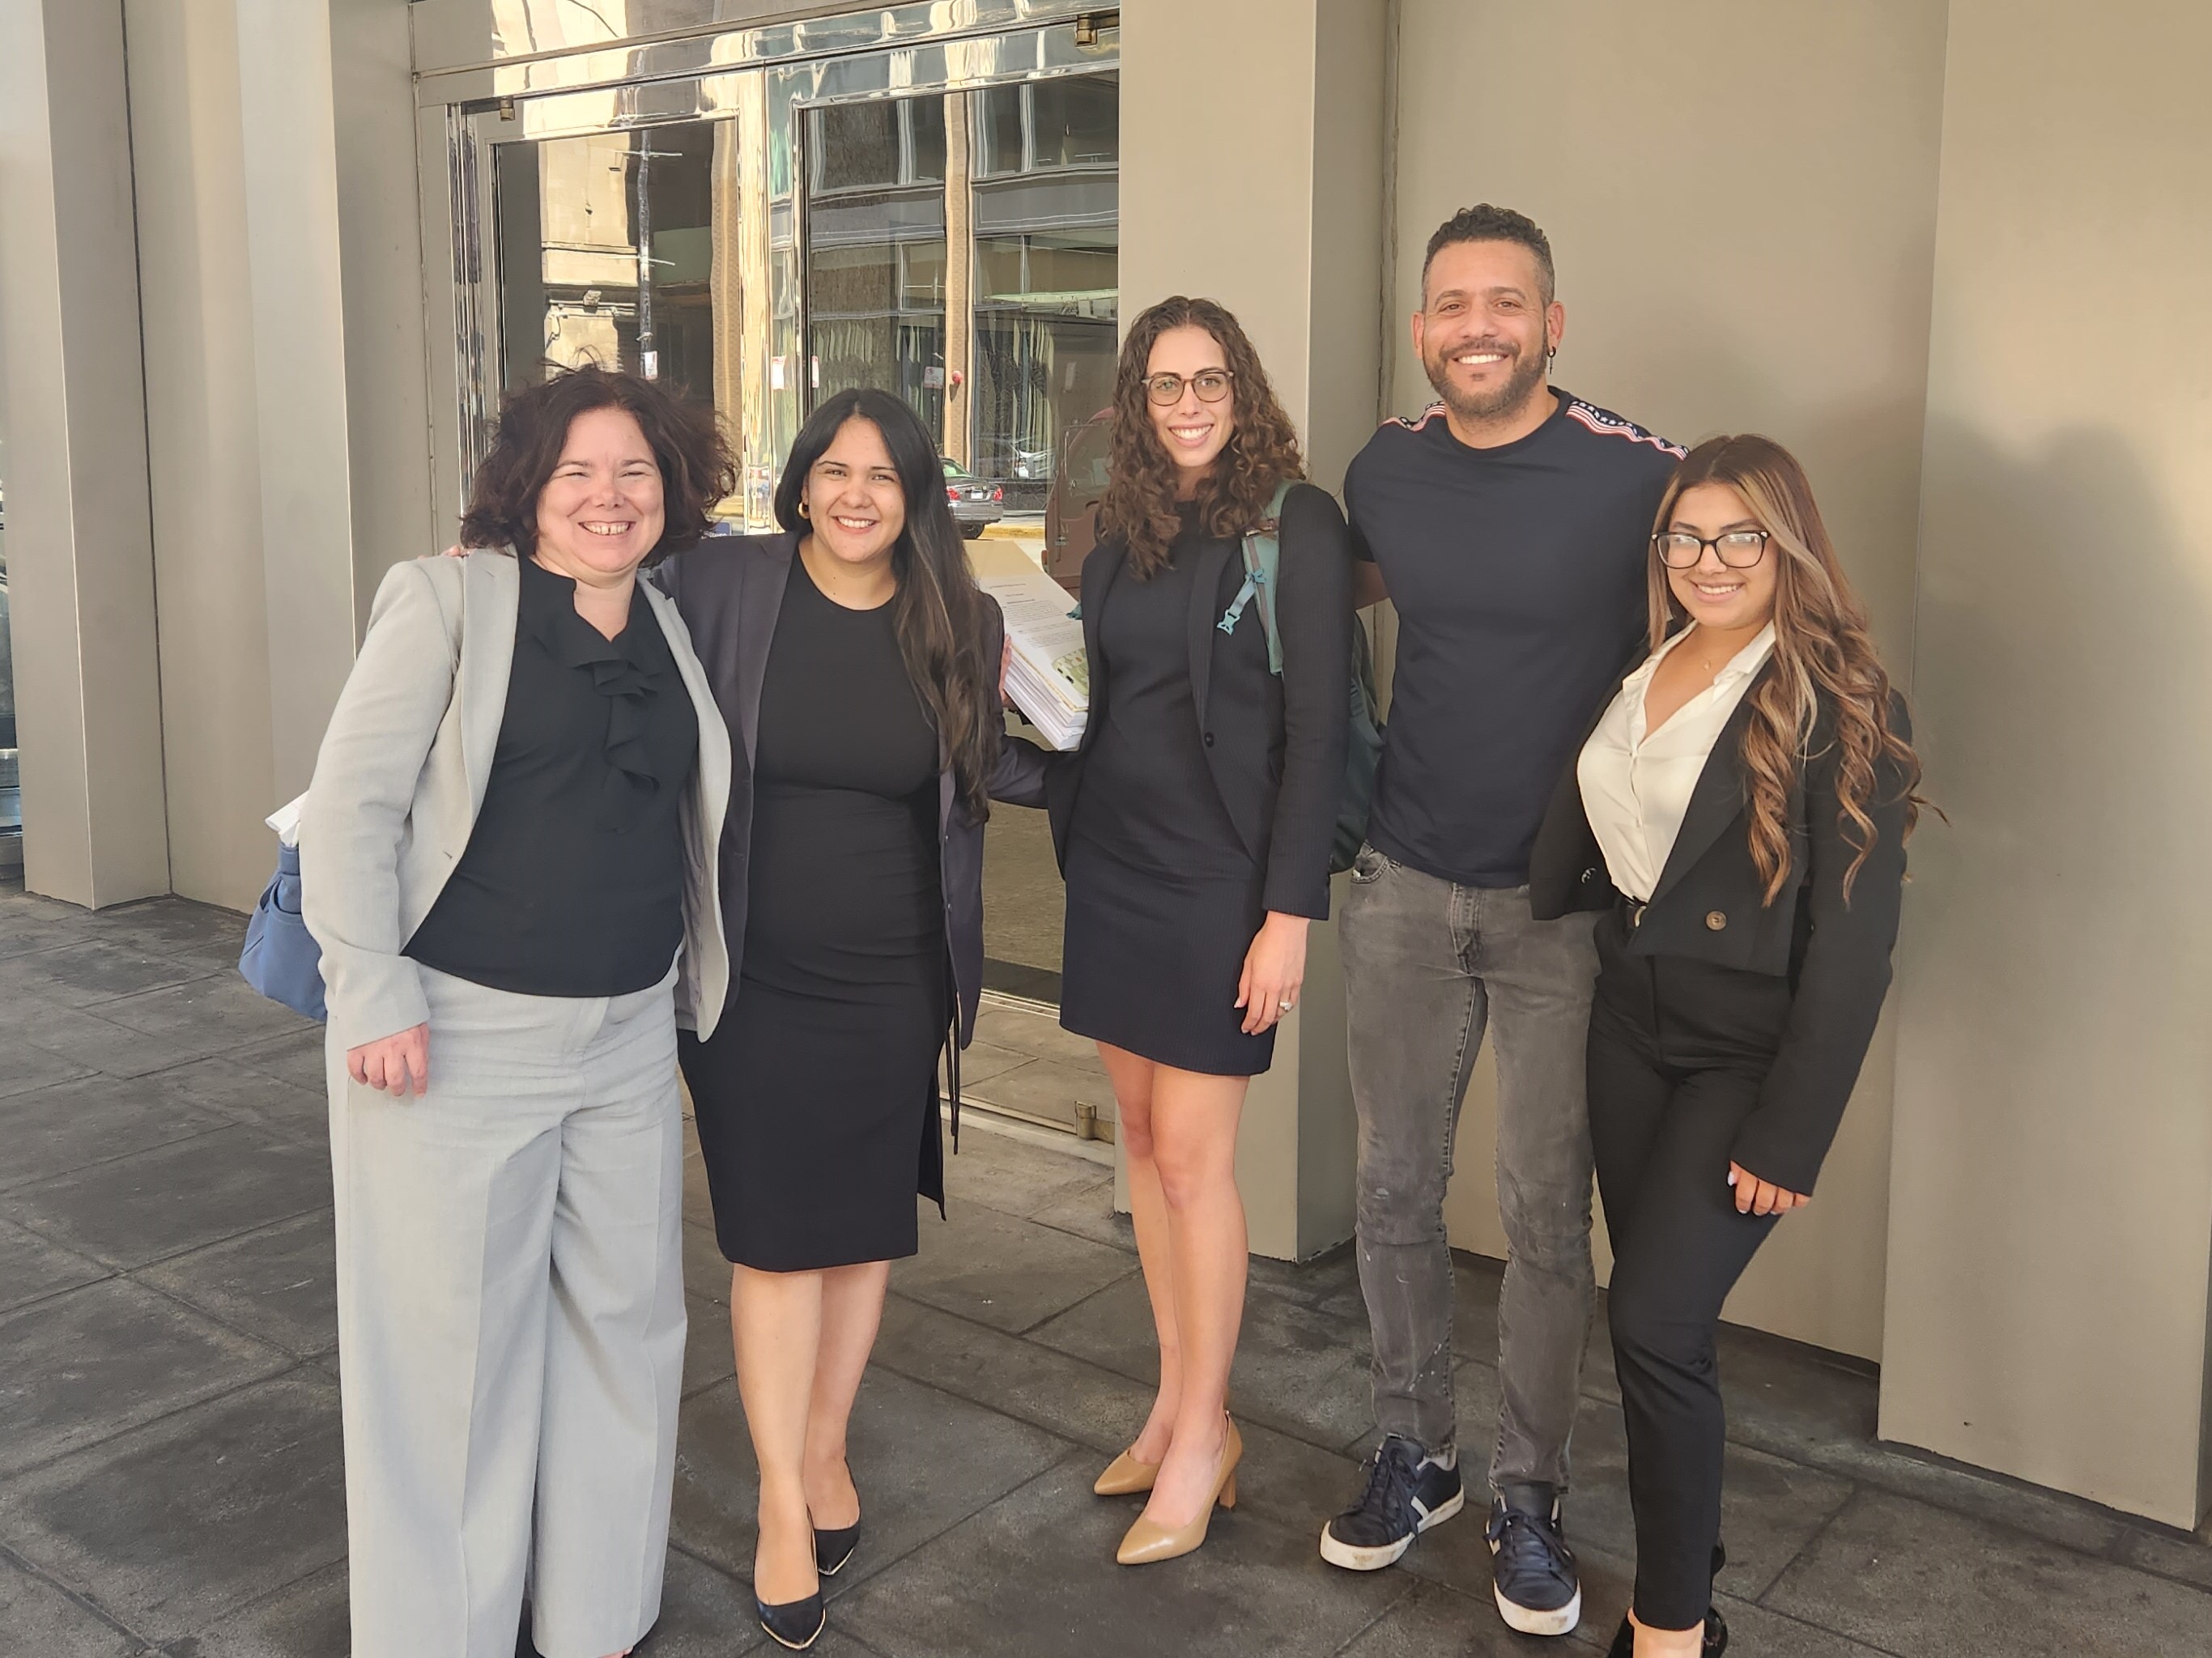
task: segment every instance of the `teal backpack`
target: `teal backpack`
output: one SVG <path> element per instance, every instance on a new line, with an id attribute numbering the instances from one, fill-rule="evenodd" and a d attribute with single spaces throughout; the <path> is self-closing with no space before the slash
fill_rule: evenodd
<path id="1" fill-rule="evenodd" d="M 1352 634 L 1352 669 L 1346 692 L 1349 707 L 1349 742 L 1330 865 L 1332 873 L 1349 870 L 1364 841 L 1372 804 L 1376 773 L 1383 744 L 1383 721 L 1379 713 L 1371 650 L 1365 629 L 1354 616 L 1348 620 Z M 1276 531 L 1291 482 L 1278 486 L 1264 520 L 1242 538 L 1245 580 L 1217 625 L 1224 634 L 1234 632 L 1247 605 L 1256 598 L 1272 674 L 1281 677 L 1282 652 L 1274 606 L 1274 592 L 1279 583 L 1280 548 Z"/>

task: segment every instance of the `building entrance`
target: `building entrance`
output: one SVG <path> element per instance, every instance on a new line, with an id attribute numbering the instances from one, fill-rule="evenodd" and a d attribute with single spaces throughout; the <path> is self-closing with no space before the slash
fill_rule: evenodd
<path id="1" fill-rule="evenodd" d="M 453 238 L 450 381 L 434 389 L 444 503 L 457 513 L 503 394 L 560 367 L 592 361 L 662 380 L 714 405 L 740 457 L 740 488 L 719 513 L 732 532 L 772 531 L 775 483 L 798 429 L 818 399 L 850 386 L 876 386 L 900 395 L 939 438 L 949 498 L 965 534 L 1013 542 L 1042 564 L 1047 495 L 1067 436 L 1109 403 L 1117 341 L 1119 81 L 1113 34 L 1036 0 L 975 0 L 951 29 L 936 4 L 502 64 L 464 88 L 467 100 L 422 109 L 427 230 Z M 999 807 L 987 832 L 987 978 L 1018 1072 L 1042 1058 L 1089 1069 L 1048 1018 L 1058 997 L 1062 896 L 1042 812 Z M 1086 1077 L 1082 1086 L 1043 1088 L 1021 1111 L 1067 1126 L 1111 1115 L 1110 1093 Z M 991 1054 L 974 1084 L 988 1097 Z"/>

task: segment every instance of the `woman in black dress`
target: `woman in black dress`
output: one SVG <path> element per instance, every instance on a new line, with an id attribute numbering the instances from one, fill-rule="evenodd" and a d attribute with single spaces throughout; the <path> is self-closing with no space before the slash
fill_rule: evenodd
<path id="1" fill-rule="evenodd" d="M 721 1247 L 733 1266 L 732 1309 L 738 1383 L 761 1473 L 754 1584 L 763 1625 L 786 1647 L 809 1646 L 825 1624 L 819 1581 L 842 1568 L 858 1544 L 860 1501 L 846 1458 L 847 1424 L 879 1322 L 890 1260 L 917 1250 L 916 1191 L 943 1202 L 936 1071 L 940 1053 L 969 1035 L 981 974 L 981 833 L 988 789 L 1040 801 L 1041 757 L 1001 747 L 1000 618 L 970 577 L 944 494 L 937 447 L 906 405 L 878 391 L 830 398 L 799 433 L 776 496 L 783 537 L 714 538 L 659 575 L 692 629 L 728 724 L 743 739 L 720 853 L 722 889 L 732 962 L 731 1005 L 711 1040 L 682 1043 Z"/>
<path id="2" fill-rule="evenodd" d="M 1350 564 L 1344 519 L 1328 493 L 1304 483 L 1298 442 L 1241 326 L 1212 301 L 1174 298 L 1136 320 L 1121 353 L 1115 401 L 1112 473 L 1081 586 L 1092 702 L 1082 748 L 1054 777 L 1054 817 L 1067 892 L 1061 1023 L 1096 1041 L 1115 1091 L 1134 1224 L 1160 1346 L 1160 1388 L 1144 1430 L 1096 1483 L 1100 1494 L 1152 1493 L 1116 1556 L 1126 1564 L 1168 1558 L 1199 1546 L 1215 1503 L 1233 1504 L 1241 1442 L 1224 1409 L 1245 1286 L 1248 1236 L 1234 1173 L 1238 1119 L 1249 1079 L 1271 1064 L 1274 1028 L 1299 997 L 1310 920 L 1328 914 L 1329 857 L 1346 763 L 1350 652 Z M 1279 549 L 1275 588 L 1237 602 L 1247 582 L 1248 532 L 1273 530 Z M 1270 666 L 1273 628 L 1281 671 Z"/>

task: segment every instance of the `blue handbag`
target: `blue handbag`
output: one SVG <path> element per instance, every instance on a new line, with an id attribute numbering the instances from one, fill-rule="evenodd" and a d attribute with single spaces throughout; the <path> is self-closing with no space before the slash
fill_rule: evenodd
<path id="1" fill-rule="evenodd" d="M 247 927 L 239 966 L 242 976 L 259 993 L 313 1020 L 324 1021 L 327 1017 L 319 946 L 307 928 L 301 912 L 299 853 L 296 846 L 280 844 L 276 872 L 260 897 Z"/>

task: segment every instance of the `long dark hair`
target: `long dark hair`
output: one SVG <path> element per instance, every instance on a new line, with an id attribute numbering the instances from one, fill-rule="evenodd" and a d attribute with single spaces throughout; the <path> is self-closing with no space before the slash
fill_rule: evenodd
<path id="1" fill-rule="evenodd" d="M 1177 501 L 1177 470 L 1153 427 L 1146 386 L 1151 352 L 1160 335 L 1183 325 L 1202 328 L 1220 345 L 1232 378 L 1231 399 L 1234 428 L 1197 498 L 1200 522 L 1209 537 L 1239 537 L 1260 525 L 1278 485 L 1305 476 L 1296 428 L 1276 399 L 1255 349 L 1234 316 L 1215 301 L 1177 295 L 1150 307 L 1134 321 L 1119 356 L 1114 395 L 1109 484 L 1097 513 L 1099 533 L 1123 539 L 1131 569 L 1141 579 L 1166 564 L 1170 546 L 1182 529 Z"/>
<path id="2" fill-rule="evenodd" d="M 589 366 L 555 373 L 547 380 L 514 392 L 505 401 L 491 449 L 476 471 L 459 537 L 467 547 L 510 547 L 526 557 L 535 550 L 538 500 L 557 465 L 574 419 L 602 408 L 620 408 L 635 419 L 658 463 L 663 483 L 665 527 L 645 565 L 696 545 L 710 527 L 710 508 L 737 491 L 736 468 L 711 406 L 682 400 L 659 386 L 629 374 Z"/>
<path id="3" fill-rule="evenodd" d="M 989 806 L 985 787 L 1004 733 L 1004 718 L 997 690 L 1000 664 L 983 659 L 988 598 L 974 581 L 948 501 L 939 447 L 908 405 L 884 391 L 865 387 L 837 392 L 823 402 L 797 434 L 774 500 L 776 519 L 787 531 L 804 534 L 809 526 L 799 507 L 809 472 L 848 421 L 861 419 L 876 427 L 893 462 L 904 498 L 905 525 L 893 549 L 892 568 L 898 588 L 892 603 L 895 630 L 904 665 L 949 753 L 959 799 L 975 823 L 987 820 Z"/>
<path id="4" fill-rule="evenodd" d="M 1869 616 L 1840 564 L 1801 463 L 1780 444 L 1759 434 L 1717 436 L 1696 446 L 1679 464 L 1658 507 L 1648 568 L 1650 642 L 1655 652 L 1687 618 L 1675 598 L 1656 542 L 1685 491 L 1705 483 L 1728 484 L 1743 497 L 1777 558 L 1772 669 L 1755 686 L 1740 752 L 1747 777 L 1751 850 L 1770 905 L 1779 896 L 1790 872 L 1789 801 L 1800 780 L 1821 701 L 1832 707 L 1838 762 L 1837 791 L 1844 839 L 1856 853 L 1842 878 L 1844 900 L 1874 846 L 1876 829 L 1869 807 L 1904 803 L 1904 837 L 1911 836 L 1921 806 L 1921 763 L 1909 743 L 1890 724 L 1893 689 L 1874 645 Z"/>

